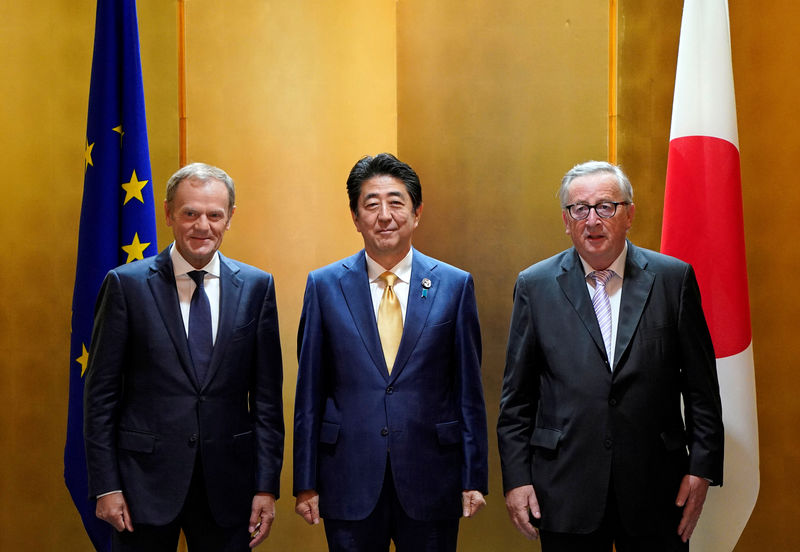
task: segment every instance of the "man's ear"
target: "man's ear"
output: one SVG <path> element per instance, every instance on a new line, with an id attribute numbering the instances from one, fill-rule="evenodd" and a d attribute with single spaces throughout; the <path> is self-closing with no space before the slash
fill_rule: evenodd
<path id="1" fill-rule="evenodd" d="M 415 210 L 414 215 L 416 220 L 415 221 L 415 229 L 418 224 L 419 224 L 424 205 L 425 204 L 421 202 L 417 208 Z"/>

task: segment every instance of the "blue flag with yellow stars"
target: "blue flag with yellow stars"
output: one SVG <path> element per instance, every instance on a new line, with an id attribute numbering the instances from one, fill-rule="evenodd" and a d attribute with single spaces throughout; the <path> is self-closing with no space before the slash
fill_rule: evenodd
<path id="1" fill-rule="evenodd" d="M 111 550 L 111 526 L 95 517 L 95 502 L 88 497 L 87 471 L 83 435 L 83 377 L 87 364 L 96 297 L 106 273 L 117 266 L 155 254 L 157 249 L 154 202 L 147 136 L 143 87 L 135 0 L 98 0 L 97 7 L 84 158 L 85 172 L 78 244 L 77 264 L 72 308 L 69 407 L 64 463 L 65 482 L 96 551 Z"/>

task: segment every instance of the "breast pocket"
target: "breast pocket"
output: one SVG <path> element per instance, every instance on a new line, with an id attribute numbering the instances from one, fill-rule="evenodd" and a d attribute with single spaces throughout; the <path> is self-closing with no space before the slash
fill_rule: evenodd
<path id="1" fill-rule="evenodd" d="M 641 328 L 641 336 L 642 340 L 666 339 L 674 335 L 676 326 L 671 324 L 646 327 Z"/>
<path id="2" fill-rule="evenodd" d="M 252 335 L 255 330 L 256 326 L 256 319 L 254 318 L 245 323 L 233 329 L 232 340 L 235 341 L 246 338 Z"/>

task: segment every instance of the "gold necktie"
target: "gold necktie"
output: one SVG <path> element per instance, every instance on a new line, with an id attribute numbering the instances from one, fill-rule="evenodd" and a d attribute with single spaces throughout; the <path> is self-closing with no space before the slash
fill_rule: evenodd
<path id="1" fill-rule="evenodd" d="M 391 373 L 392 369 L 402 336 L 403 326 L 402 313 L 400 303 L 393 289 L 397 276 L 388 270 L 378 277 L 385 282 L 385 287 L 378 311 L 377 322 L 379 334 L 388 371 Z"/>

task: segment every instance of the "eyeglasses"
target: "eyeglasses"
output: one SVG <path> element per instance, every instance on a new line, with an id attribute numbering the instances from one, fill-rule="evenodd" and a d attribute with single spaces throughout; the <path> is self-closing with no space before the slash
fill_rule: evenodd
<path id="1" fill-rule="evenodd" d="M 568 205 L 564 207 L 574 220 L 579 221 L 587 219 L 592 209 L 594 209 L 598 217 L 605 219 L 611 218 L 614 216 L 619 205 L 629 205 L 631 202 L 607 202 L 598 203 L 593 205 L 584 204 L 580 203 Z"/>

